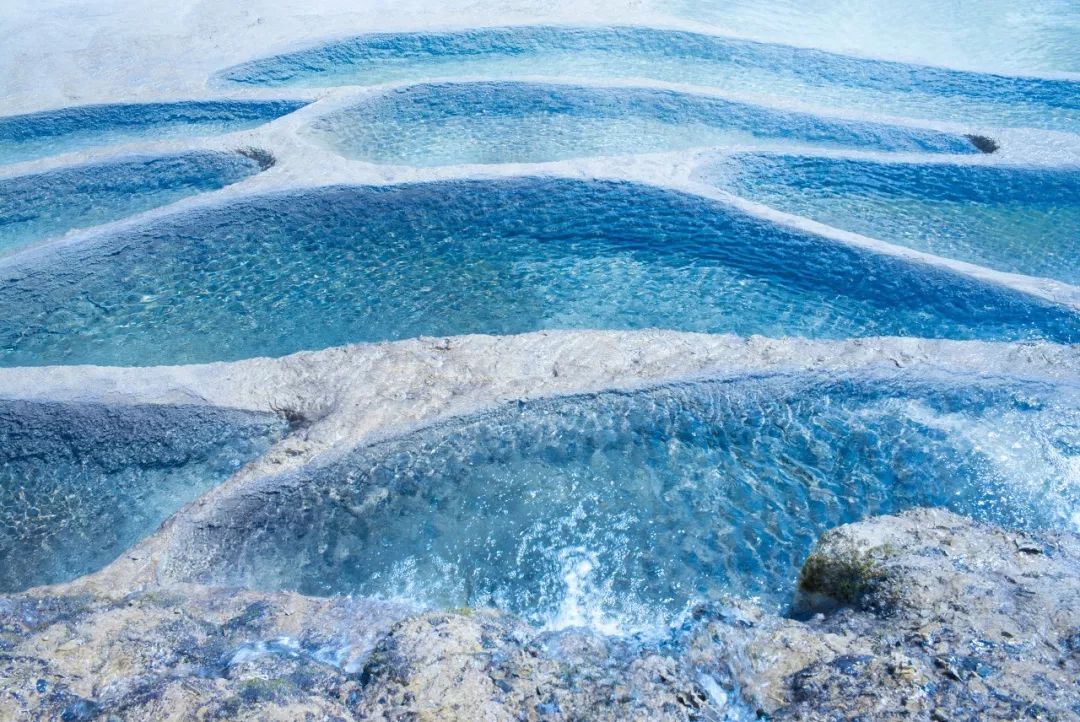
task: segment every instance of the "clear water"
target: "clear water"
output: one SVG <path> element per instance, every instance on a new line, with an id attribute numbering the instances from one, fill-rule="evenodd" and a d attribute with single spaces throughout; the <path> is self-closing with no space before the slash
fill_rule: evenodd
<path id="1" fill-rule="evenodd" d="M 772 0 L 677 0 L 673 3 L 664 1 L 657 8 L 743 35 L 769 41 L 789 42 L 834 51 L 925 62 L 937 65 L 1016 73 L 1080 72 L 1080 6 L 1073 0 L 1032 0 L 1021 3 L 1010 0 Z"/>
<path id="2" fill-rule="evenodd" d="M 720 187 L 790 213 L 811 218 L 827 224 L 943 256 L 963 260 L 1001 270 L 1057 279 L 1080 285 L 1080 169 L 1042 169 L 950 164 L 918 164 L 790 155 L 738 155 L 704 171 L 704 176 Z"/>
<path id="3" fill-rule="evenodd" d="M 229 504 L 227 524 L 206 523 L 203 541 L 214 547 L 205 579 L 321 595 L 344 593 L 406 598 L 440 607 L 494 605 L 547 625 L 589 624 L 615 631 L 662 624 L 696 601 L 720 599 L 725 594 L 758 595 L 777 608 L 789 602 L 798 570 L 818 536 L 829 527 L 926 504 L 1021 528 L 1074 528 L 1080 524 L 1080 388 L 993 379 L 890 376 L 878 377 L 769 376 L 516 404 L 488 414 L 456 420 L 350 453 L 336 461 L 269 483 L 281 491 L 269 505 L 263 493 Z"/>
<path id="4" fill-rule="evenodd" d="M 439 77 L 508 78 L 528 76 L 614 78 L 641 78 L 714 87 L 729 93 L 793 100 L 818 106 L 989 126 L 1018 126 L 1080 131 L 1080 81 L 1011 77 L 852 57 L 814 50 L 709 35 L 635 27 L 597 28 L 516 27 L 433 33 L 370 34 L 293 53 L 255 60 L 226 70 L 219 76 L 226 83 L 277 86 L 326 86 L 426 80 Z M 833 32 L 847 27 L 843 22 L 827 26 Z"/>
<path id="5" fill-rule="evenodd" d="M 118 406 L 0 401 L 0 592 L 15 592 L 37 585 L 63 582 L 99 569 L 158 526 L 170 514 L 220 482 L 263 451 L 284 432 L 284 423 L 274 415 L 198 407 Z"/>
<path id="6" fill-rule="evenodd" d="M 1080 341 L 1080 314 L 931 267 L 918 266 L 775 225 L 698 196 L 638 184 L 549 178 L 519 178 L 370 187 L 337 187 L 264 196 L 173 217 L 74 244 L 46 247 L 0 260 L 0 365 L 78 364 L 154 365 L 229 360 L 360 342 L 473 333 L 509 334 L 548 328 L 665 328 L 691 331 L 835 338 L 872 335 Z"/>
<path id="7" fill-rule="evenodd" d="M 961 135 L 897 126 L 832 119 L 815 115 L 783 111 L 697 95 L 642 88 L 602 88 L 530 83 L 485 82 L 416 85 L 388 91 L 316 121 L 308 131 L 330 148 L 347 157 L 380 163 L 427 166 L 477 163 L 540 162 L 595 155 L 629 154 L 703 147 L 740 145 L 853 147 L 880 150 L 955 153 L 980 153 L 968 138 Z"/>
<path id="8" fill-rule="evenodd" d="M 24 115 L 0 117 L 0 163 L 11 163 L 99 146 L 144 140 L 162 140 L 225 133 L 258 126 L 303 107 L 307 102 L 286 100 L 255 101 L 230 100 L 226 101 L 189 101 L 164 103 L 99 105 L 67 108 Z"/>
<path id="9" fill-rule="evenodd" d="M 101 224 L 174 202 L 184 197 L 230 185 L 262 170 L 259 161 L 239 153 L 211 152 L 202 151 L 166 156 L 133 158 L 98 164 L 70 167 L 38 174 L 0 179 L 0 254 L 16 250 L 40 240 L 60 235 L 70 230 Z"/>

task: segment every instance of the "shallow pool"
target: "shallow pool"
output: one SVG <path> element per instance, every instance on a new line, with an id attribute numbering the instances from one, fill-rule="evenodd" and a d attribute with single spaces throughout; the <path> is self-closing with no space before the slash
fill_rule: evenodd
<path id="1" fill-rule="evenodd" d="M 640 78 L 715 87 L 724 91 L 772 99 L 795 100 L 812 105 L 993 126 L 1025 126 L 1080 131 L 1080 81 L 1002 76 L 854 57 L 815 50 L 703 34 L 638 27 L 584 28 L 525 26 L 439 32 L 370 34 L 249 62 L 223 71 L 219 77 L 226 83 L 274 86 L 329 86 L 425 80 L 438 77 L 503 78 L 534 76 L 581 78 Z M 848 19 L 827 29 L 846 26 Z"/>
<path id="2" fill-rule="evenodd" d="M 284 354 L 357 342 L 475 333 L 507 334 L 551 328 L 666 328 L 690 331 L 837 338 L 874 335 L 901 335 L 948 338 L 1080 340 L 1080 314 L 933 267 L 912 264 L 769 223 L 703 197 L 625 182 L 528 177 L 383 186 L 334 187 L 253 197 L 74 242 L 35 249 L 0 260 L 0 365 L 97 363 L 127 365 L 190 363 Z"/>
<path id="3" fill-rule="evenodd" d="M 946 376 L 923 377 L 894 372 L 860 376 L 776 375 L 678 385 L 649 391 L 516 403 L 497 411 L 448 422 L 352 452 L 335 461 L 260 484 L 262 492 L 230 500 L 218 525 L 213 514 L 199 526 L 197 549 L 214 548 L 208 559 L 192 560 L 201 580 L 323 595 L 345 593 L 405 598 L 438 607 L 493 605 L 548 625 L 586 624 L 624 631 L 669 620 L 692 603 L 734 595 L 760 595 L 769 606 L 789 603 L 799 568 L 820 533 L 840 524 L 918 506 L 937 506 L 1019 528 L 1075 528 L 1080 521 L 1080 388 L 1031 382 Z"/>
<path id="4" fill-rule="evenodd" d="M 1049 169 L 946 163 L 910 163 L 807 156 L 803 155 L 738 155 L 707 168 L 703 175 L 717 186 L 793 214 L 809 217 L 827 224 L 943 256 L 1007 271 L 1053 278 L 1073 284 L 1080 284 L 1080 168 Z"/>
<path id="5" fill-rule="evenodd" d="M 232 132 L 260 125 L 292 112 L 306 105 L 305 101 L 279 100 L 261 101 L 229 100 L 225 101 L 188 101 L 160 103 L 96 105 L 72 107 L 23 115 L 0 117 L 0 163 L 9 163 L 99 146 L 144 140 L 153 141 Z"/>
<path id="6" fill-rule="evenodd" d="M 2 400 L 0 404 L 0 560 L 0 592 L 15 592 L 37 585 L 64 582 L 103 567 L 159 525 L 170 514 L 220 482 L 263 451 L 284 432 L 285 424 L 275 415 L 189 406 L 112 406 Z"/>
<path id="7" fill-rule="evenodd" d="M 313 122 L 308 133 L 345 157 L 380 163 L 429 166 L 481 163 L 541 162 L 580 157 L 640 153 L 738 145 L 794 147 L 817 146 L 917 152 L 974 154 L 981 152 L 965 134 L 833 118 L 730 101 L 721 98 L 645 88 L 609 88 L 522 82 L 480 82 L 423 84 L 388 90 Z"/>
<path id="8" fill-rule="evenodd" d="M 1072 0 L 1029 0 L 1020 4 L 1012 0 L 903 0 L 668 0 L 661 1 L 658 9 L 746 36 L 869 56 L 911 59 L 939 65 L 1020 73 L 1080 72 L 1080 7 Z"/>
<path id="9" fill-rule="evenodd" d="M 172 155 L 120 159 L 103 163 L 68 167 L 37 174 L 0 179 L 0 255 L 77 228 L 84 228 L 108 222 L 171 203 L 187 196 L 222 188 L 263 170 L 272 159 L 255 151 L 248 154 L 204 151 Z"/>

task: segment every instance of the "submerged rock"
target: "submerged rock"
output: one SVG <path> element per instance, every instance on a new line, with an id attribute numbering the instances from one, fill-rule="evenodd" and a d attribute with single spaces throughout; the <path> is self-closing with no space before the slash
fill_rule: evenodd
<path id="1" fill-rule="evenodd" d="M 469 609 L 416 614 L 405 606 L 339 597 L 330 599 L 186 586 L 154 588 L 116 597 L 73 587 L 0 597 L 0 719 L 150 719 L 675 720 L 713 719 L 874 720 L 1076 719 L 1080 710 L 1080 536 L 1067 534 L 1019 534 L 940 511 L 923 509 L 840 527 L 823 536 L 804 567 L 794 608 L 804 620 L 774 616 L 746 602 L 697 609 L 665 640 L 606 637 L 584 630 L 542 631 L 502 612 Z"/>

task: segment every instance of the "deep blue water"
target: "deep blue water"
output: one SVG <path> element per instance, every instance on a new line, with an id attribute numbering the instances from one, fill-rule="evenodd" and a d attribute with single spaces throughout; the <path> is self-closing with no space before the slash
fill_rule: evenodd
<path id="1" fill-rule="evenodd" d="M 751 144 L 840 147 L 893 151 L 968 154 L 981 153 L 964 134 L 835 118 L 783 110 L 700 95 L 645 88 L 601 88 L 542 83 L 503 82 L 421 84 L 383 92 L 342 111 L 333 112 L 313 123 L 310 132 L 331 148 L 348 157 L 381 163 L 427 166 L 478 163 L 539 162 L 587 156 L 625 154 Z"/>
<path id="2" fill-rule="evenodd" d="M 115 406 L 0 400 L 0 560 L 0 592 L 12 592 L 43 584 L 63 582 L 102 568 L 140 539 L 154 530 L 166 517 L 228 477 L 283 434 L 285 424 L 275 415 L 190 406 Z"/>
<path id="3" fill-rule="evenodd" d="M 666 328 L 691 331 L 835 338 L 875 335 L 901 335 L 943 338 L 1080 340 L 1080 317 L 1075 312 L 939 269 L 918 266 L 766 222 L 701 197 L 633 183 L 549 178 L 516 178 L 373 187 L 335 187 L 262 196 L 168 218 L 78 243 L 46 248 L 0 261 L 0 365 L 95 363 L 137 365 L 207 362 L 287 353 L 357 342 L 475 333 L 507 334 L 550 328 Z"/>
<path id="4" fill-rule="evenodd" d="M 695 602 L 721 599 L 725 594 L 760 595 L 768 605 L 787 605 L 800 567 L 820 533 L 839 524 L 919 506 L 943 507 L 984 520 L 1022 528 L 1071 528 L 1080 522 L 1080 388 L 1031 382 L 928 375 L 924 369 L 917 378 L 896 372 L 865 376 L 779 375 L 694 383 L 632 393 L 613 392 L 562 399 L 513 403 L 493 412 L 451 421 L 357 450 L 325 465 L 294 472 L 273 483 L 280 495 L 253 494 L 228 505 L 229 524 L 204 524 L 213 552 L 206 580 L 321 595 L 351 593 L 404 598 L 443 607 L 495 604 L 535 622 L 656 625 Z"/>
<path id="5" fill-rule="evenodd" d="M 0 179 L 0 254 L 76 229 L 98 225 L 170 203 L 193 194 L 219 189 L 258 172 L 263 168 L 259 161 L 240 153 L 199 151 L 165 156 L 129 158 L 102 163 L 68 167 L 37 174 Z"/>
<path id="6" fill-rule="evenodd" d="M 280 100 L 257 101 L 245 100 L 224 100 L 220 101 L 186 101 L 162 103 L 94 105 L 73 107 L 22 115 L 0 117 L 0 163 L 10 163 L 98 146 L 143 140 L 158 140 L 217 134 L 245 129 L 260 125 L 292 112 L 306 105 L 306 101 Z"/>
<path id="7" fill-rule="evenodd" d="M 947 257 L 967 261 L 1000 270 L 1058 279 L 1080 285 L 1080 168 L 1034 168 L 948 163 L 912 163 L 791 155 L 758 155 L 735 155 L 705 170 L 703 175 L 719 187 L 794 214 L 808 217 L 831 225 Z"/>
<path id="8" fill-rule="evenodd" d="M 829 52 L 701 34 L 636 27 L 594 28 L 565 28 L 536 26 L 440 32 L 369 34 L 274 57 L 259 59 L 225 70 L 220 77 L 227 82 L 266 86 L 367 84 L 459 76 L 501 78 L 526 75 L 643 78 L 718 87 L 727 91 L 789 98 L 816 105 L 994 126 L 1012 125 L 1080 131 L 1080 81 L 994 75 L 846 56 Z"/>

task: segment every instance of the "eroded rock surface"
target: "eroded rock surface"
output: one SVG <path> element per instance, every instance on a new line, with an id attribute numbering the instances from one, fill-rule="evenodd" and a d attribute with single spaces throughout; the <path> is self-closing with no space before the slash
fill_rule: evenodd
<path id="1" fill-rule="evenodd" d="M 730 622 L 710 622 L 697 629 L 689 647 L 698 664 L 724 663 L 712 650 L 724 646 L 740 649 L 750 666 L 734 670 L 753 702 L 773 718 L 808 720 L 859 719 L 901 720 L 1080 719 L 1080 538 L 1073 534 L 1023 534 L 976 523 L 944 511 L 922 509 L 841 527 L 824 535 L 803 569 L 796 610 L 811 616 L 806 623 L 758 616 L 733 634 Z"/>
<path id="2" fill-rule="evenodd" d="M 350 697 L 359 694 L 358 661 L 407 609 L 401 607 L 344 598 L 329 599 L 189 587 L 148 590 L 120 596 L 35 593 L 0 598 L 0 720 L 61 719 L 65 720 L 350 719 Z"/>
<path id="3" fill-rule="evenodd" d="M 609 638 L 581 630 L 541 631 L 498 611 L 469 609 L 411 614 L 407 607 L 345 598 L 325 599 L 176 585 L 119 595 L 54 588 L 0 598 L 0 719 L 233 719 L 552 720 L 835 719 L 899 720 L 1080 719 L 1080 537 L 1068 534 L 1022 534 L 987 526 L 939 510 L 918 510 L 838 528 L 824 536 L 804 567 L 796 610 L 803 621 L 770 615 L 745 602 L 696 609 L 667 640 Z"/>

